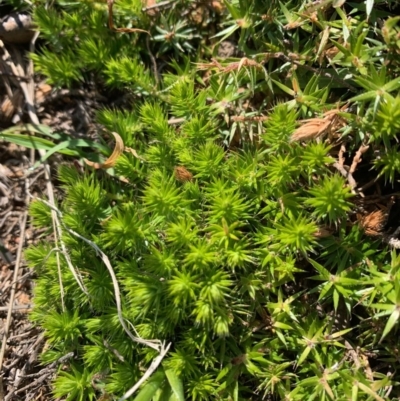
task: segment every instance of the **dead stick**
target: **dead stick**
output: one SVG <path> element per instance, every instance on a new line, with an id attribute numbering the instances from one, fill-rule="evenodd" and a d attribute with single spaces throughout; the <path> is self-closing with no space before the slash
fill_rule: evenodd
<path id="1" fill-rule="evenodd" d="M 20 243 L 19 241 L 17 256 L 14 269 L 13 284 L 11 290 L 8 309 L 6 323 L 4 329 L 1 348 L 0 353 L 0 372 L 2 369 L 4 357 L 11 320 L 12 312 L 13 308 L 12 307 L 14 302 L 16 291 L 16 284 L 18 280 L 18 276 L 22 255 L 22 251 L 24 243 L 26 225 L 28 212 L 26 210 L 23 214 L 21 224 Z"/>

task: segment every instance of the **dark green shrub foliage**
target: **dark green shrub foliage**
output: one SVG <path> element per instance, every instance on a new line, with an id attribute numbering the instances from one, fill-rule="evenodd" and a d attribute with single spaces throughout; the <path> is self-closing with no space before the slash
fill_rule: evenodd
<path id="1" fill-rule="evenodd" d="M 98 122 L 121 135 L 126 146 L 135 149 L 120 156 L 110 175 L 100 172 L 79 173 L 71 167 L 61 167 L 58 174 L 66 194 L 61 207 L 64 224 L 97 244 L 109 257 L 120 284 L 124 319 L 133 325 L 141 337 L 173 343 L 157 372 L 144 385 L 136 400 L 394 400 L 399 398 L 398 322 L 400 315 L 400 260 L 395 249 L 396 204 L 388 221 L 391 204 L 396 201 L 400 168 L 398 145 L 400 100 L 398 2 L 291 1 L 199 1 L 179 0 L 143 11 L 141 0 L 118 0 L 114 6 L 114 26 L 135 27 L 151 32 L 126 34 L 108 30 L 106 3 L 55 1 L 48 8 L 42 0 L 35 3 L 34 14 L 47 46 L 33 57 L 37 68 L 56 86 L 73 86 L 90 79 L 106 92 L 112 87 L 129 94 L 130 103 L 121 110 L 107 108 L 98 112 Z M 25 253 L 32 267 L 38 270 L 32 319 L 44 329 L 50 346 L 42 361 L 51 362 L 72 351 L 75 356 L 67 371 L 61 371 L 54 383 L 54 396 L 72 400 L 116 399 L 136 383 L 158 353 L 131 341 L 119 323 L 110 274 L 89 244 L 63 231 L 73 265 L 78 269 L 89 295 L 84 295 L 61 256 L 62 293 L 55 254 L 50 243 L 32 247 Z M 39 202 L 32 203 L 31 214 L 38 225 L 49 227 L 50 210 Z M 237 46 L 227 59 L 221 50 L 227 37 Z"/>

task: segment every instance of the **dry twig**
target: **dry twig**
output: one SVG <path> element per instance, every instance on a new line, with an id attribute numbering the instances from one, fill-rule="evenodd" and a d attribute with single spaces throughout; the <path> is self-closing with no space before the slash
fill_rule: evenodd
<path id="1" fill-rule="evenodd" d="M 346 178 L 348 182 L 353 193 L 355 193 L 355 189 L 357 185 L 357 184 L 353 176 L 350 174 L 349 173 L 344 166 L 340 165 L 339 162 L 335 162 L 334 164 L 333 162 L 333 167 L 337 169 L 342 175 L 342 176 Z"/>
<path id="2" fill-rule="evenodd" d="M 22 216 L 20 227 L 21 227 L 20 236 L 20 240 L 18 248 L 17 256 L 14 268 L 13 282 L 9 299 L 9 303 L 6 322 L 3 331 L 2 343 L 0 353 L 0 372 L 2 369 L 4 357 L 11 320 L 11 317 L 13 309 L 14 300 L 16 292 L 16 285 L 18 281 L 18 276 L 22 255 L 22 251 L 24 243 L 27 218 L 28 214 L 26 209 Z M 27 180 L 26 188 L 29 185 Z M 28 197 L 27 199 L 27 205 L 28 203 Z M 25 189 L 28 190 L 28 188 Z"/>
<path id="3" fill-rule="evenodd" d="M 352 174 L 354 173 L 356 169 L 358 164 L 362 161 L 362 156 L 369 148 L 369 146 L 367 145 L 361 145 L 357 152 L 356 153 L 353 159 L 353 161 L 350 167 L 349 173 Z"/>
<path id="4" fill-rule="evenodd" d="M 345 158 L 344 157 L 344 153 L 346 152 L 346 148 L 344 144 L 341 144 L 338 156 L 338 162 L 340 166 L 344 167 Z"/>

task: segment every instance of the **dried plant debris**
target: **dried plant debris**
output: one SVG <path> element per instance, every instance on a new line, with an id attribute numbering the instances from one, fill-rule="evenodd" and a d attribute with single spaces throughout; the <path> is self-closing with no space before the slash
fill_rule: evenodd
<path id="1" fill-rule="evenodd" d="M 388 220 L 391 209 L 394 203 L 394 197 L 391 197 L 390 201 L 387 207 L 377 210 L 371 212 L 363 216 L 359 215 L 357 216 L 360 225 L 366 235 L 371 236 L 380 236 L 384 234 L 383 231 Z"/>
<path id="2" fill-rule="evenodd" d="M 335 110 L 330 110 L 324 113 L 322 118 L 315 118 L 303 120 L 301 121 L 302 125 L 294 131 L 292 135 L 290 140 L 291 142 L 302 141 L 310 140 L 315 139 L 328 134 L 337 134 L 338 130 L 342 128 L 346 125 L 346 120 L 340 116 L 341 109 L 333 109 Z"/>
<path id="3" fill-rule="evenodd" d="M 111 155 L 102 163 L 98 163 L 90 161 L 86 159 L 84 159 L 86 164 L 95 168 L 96 169 L 107 169 L 113 167 L 115 164 L 120 155 L 124 152 L 124 144 L 122 139 L 120 135 L 114 132 L 112 132 L 113 137 L 114 135 L 115 141 L 115 146 L 113 151 Z"/>
<path id="4" fill-rule="evenodd" d="M 174 168 L 175 177 L 176 179 L 181 182 L 191 181 L 193 179 L 193 175 L 184 167 L 182 166 L 178 166 Z"/>
<path id="5" fill-rule="evenodd" d="M 377 236 L 382 235 L 382 231 L 387 221 L 388 215 L 386 211 L 381 210 L 377 210 L 366 215 L 360 218 L 360 225 L 364 231 L 368 236 Z"/>

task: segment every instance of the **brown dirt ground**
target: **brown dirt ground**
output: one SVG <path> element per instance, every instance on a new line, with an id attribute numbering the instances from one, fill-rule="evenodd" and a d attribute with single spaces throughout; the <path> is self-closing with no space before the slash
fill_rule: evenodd
<path id="1" fill-rule="evenodd" d="M 33 226 L 29 216 L 24 226 L 23 221 L 29 202 L 26 189 L 28 181 L 30 194 L 40 197 L 47 197 L 43 166 L 33 171 L 27 171 L 39 157 L 36 152 L 0 140 L 0 337 L 2 342 L 6 341 L 3 363 L 0 370 L 0 401 L 46 401 L 51 399 L 51 381 L 57 368 L 40 366 L 40 355 L 45 345 L 45 340 L 40 329 L 35 327 L 29 320 L 29 311 L 33 308 L 32 295 L 35 274 L 27 265 L 23 256 L 23 249 L 43 239 L 45 234 Z M 79 137 L 95 136 L 97 127 L 94 121 L 95 110 L 99 108 L 99 103 L 111 103 L 89 85 L 85 90 L 55 90 L 35 75 L 35 107 L 40 123 L 52 127 L 54 131 L 62 132 Z M 5 84 L 0 78 L 0 130 L 24 123 L 30 122 L 26 109 L 26 103 L 17 80 L 10 75 Z M 11 311 L 11 317 L 8 333 L 6 324 L 18 255 L 18 247 L 22 244 L 22 255 L 15 284 L 15 296 Z M 26 47 L 6 47 L 16 63 L 26 56 Z M 51 159 L 51 172 L 55 175 L 57 165 L 63 162 L 62 158 L 56 156 Z M 0 58 L 0 69 L 1 73 L 7 67 Z M 63 197 L 61 192 L 56 189 L 55 198 Z"/>

